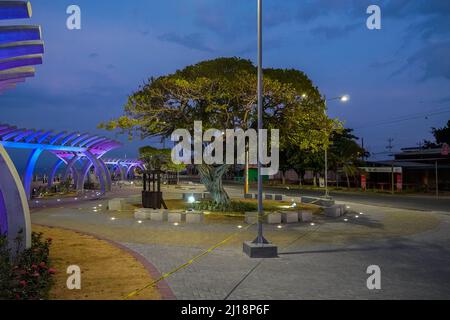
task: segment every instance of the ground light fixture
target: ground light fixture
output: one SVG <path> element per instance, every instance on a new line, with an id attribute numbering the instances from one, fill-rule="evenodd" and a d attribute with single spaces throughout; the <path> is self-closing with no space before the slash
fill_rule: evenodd
<path id="1" fill-rule="evenodd" d="M 188 203 L 193 204 L 191 203 L 195 203 L 195 197 L 193 196 L 189 196 L 188 199 Z"/>

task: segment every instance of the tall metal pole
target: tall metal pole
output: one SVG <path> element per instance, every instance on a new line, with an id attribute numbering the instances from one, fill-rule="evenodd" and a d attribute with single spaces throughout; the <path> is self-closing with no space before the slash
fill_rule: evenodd
<path id="1" fill-rule="evenodd" d="M 438 179 L 438 162 L 436 159 L 435 164 L 435 172 L 436 188 L 436 198 L 440 197 L 439 196 L 439 187 L 438 182 L 439 184 Z"/>
<path id="2" fill-rule="evenodd" d="M 261 172 L 262 167 L 261 164 L 261 160 L 262 148 L 263 144 L 261 138 L 261 131 L 263 128 L 263 110 L 262 106 L 263 102 L 263 89 L 262 48 L 262 0 L 258 0 L 258 17 L 257 21 L 258 27 L 258 83 L 257 87 L 258 93 L 258 106 L 257 104 L 258 112 L 258 161 L 257 165 L 258 177 L 258 220 L 257 224 L 258 232 L 258 236 L 253 242 L 257 244 L 264 244 L 269 242 L 263 237 L 263 201 L 262 196 L 263 192 L 263 188 Z"/>

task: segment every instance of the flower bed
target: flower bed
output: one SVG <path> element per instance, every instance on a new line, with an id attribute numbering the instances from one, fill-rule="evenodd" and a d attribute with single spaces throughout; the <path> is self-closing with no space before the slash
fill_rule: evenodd
<path id="1" fill-rule="evenodd" d="M 42 239 L 42 233 L 32 233 L 32 243 L 31 248 L 18 252 L 13 252 L 9 249 L 6 237 L 0 235 L 0 299 L 15 300 L 31 300 L 46 299 L 52 283 L 52 278 L 56 271 L 55 269 L 50 267 L 49 254 L 49 250 L 52 239 Z M 22 244 L 20 237 L 16 240 L 19 249 Z"/>

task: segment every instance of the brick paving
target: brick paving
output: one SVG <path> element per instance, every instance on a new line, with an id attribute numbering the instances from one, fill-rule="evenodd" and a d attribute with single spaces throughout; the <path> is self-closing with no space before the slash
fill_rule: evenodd
<path id="1" fill-rule="evenodd" d="M 255 233 L 255 228 L 240 233 L 228 244 L 199 259 L 192 264 L 169 277 L 167 283 L 178 299 L 382 299 L 450 299 L 450 236 L 449 232 L 450 214 L 443 212 L 422 212 L 357 204 L 350 204 L 355 213 L 336 220 L 315 217 L 316 226 L 302 225 L 285 226 L 281 231 L 267 225 L 267 237 L 281 247 L 278 259 L 250 259 L 242 253 L 242 240 L 251 240 Z M 143 256 L 163 274 L 172 270 L 237 230 L 234 223 L 209 223 L 202 225 L 182 225 L 176 228 L 169 224 L 147 221 L 139 225 L 130 216 L 103 212 L 94 215 L 91 209 L 92 203 L 80 203 L 79 208 L 72 207 L 41 210 L 32 215 L 32 221 L 36 223 L 71 228 L 95 234 L 119 242 Z M 382 276 L 382 289 L 373 291 L 366 289 L 366 268 L 373 264 L 381 266 Z M 112 215 L 118 218 L 114 221 L 109 220 Z"/>

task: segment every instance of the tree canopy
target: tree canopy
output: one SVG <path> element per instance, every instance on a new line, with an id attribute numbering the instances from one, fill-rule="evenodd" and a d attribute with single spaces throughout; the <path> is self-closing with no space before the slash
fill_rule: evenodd
<path id="1" fill-rule="evenodd" d="M 257 128 L 257 70 L 251 61 L 233 57 L 204 61 L 177 71 L 175 73 L 150 79 L 130 95 L 125 106 L 125 113 L 122 117 L 110 121 L 100 126 L 111 130 L 118 129 L 133 136 L 138 135 L 142 138 L 158 136 L 164 138 L 170 137 L 175 129 L 186 129 L 193 133 L 194 121 L 202 121 L 204 130 L 214 128 L 220 130 Z M 340 123 L 327 117 L 325 113 L 325 104 L 319 91 L 302 71 L 291 69 L 264 69 L 263 115 L 264 129 L 280 129 L 280 148 L 294 148 L 316 152 L 328 146 L 330 133 L 340 127 Z M 222 175 L 227 169 L 222 166 L 200 165 L 198 168 L 204 182 L 211 193 L 223 193 L 221 197 L 212 197 L 218 201 L 227 201 L 227 197 L 223 195 L 224 191 L 220 183 Z M 213 190 L 216 186 L 220 190 Z"/>

